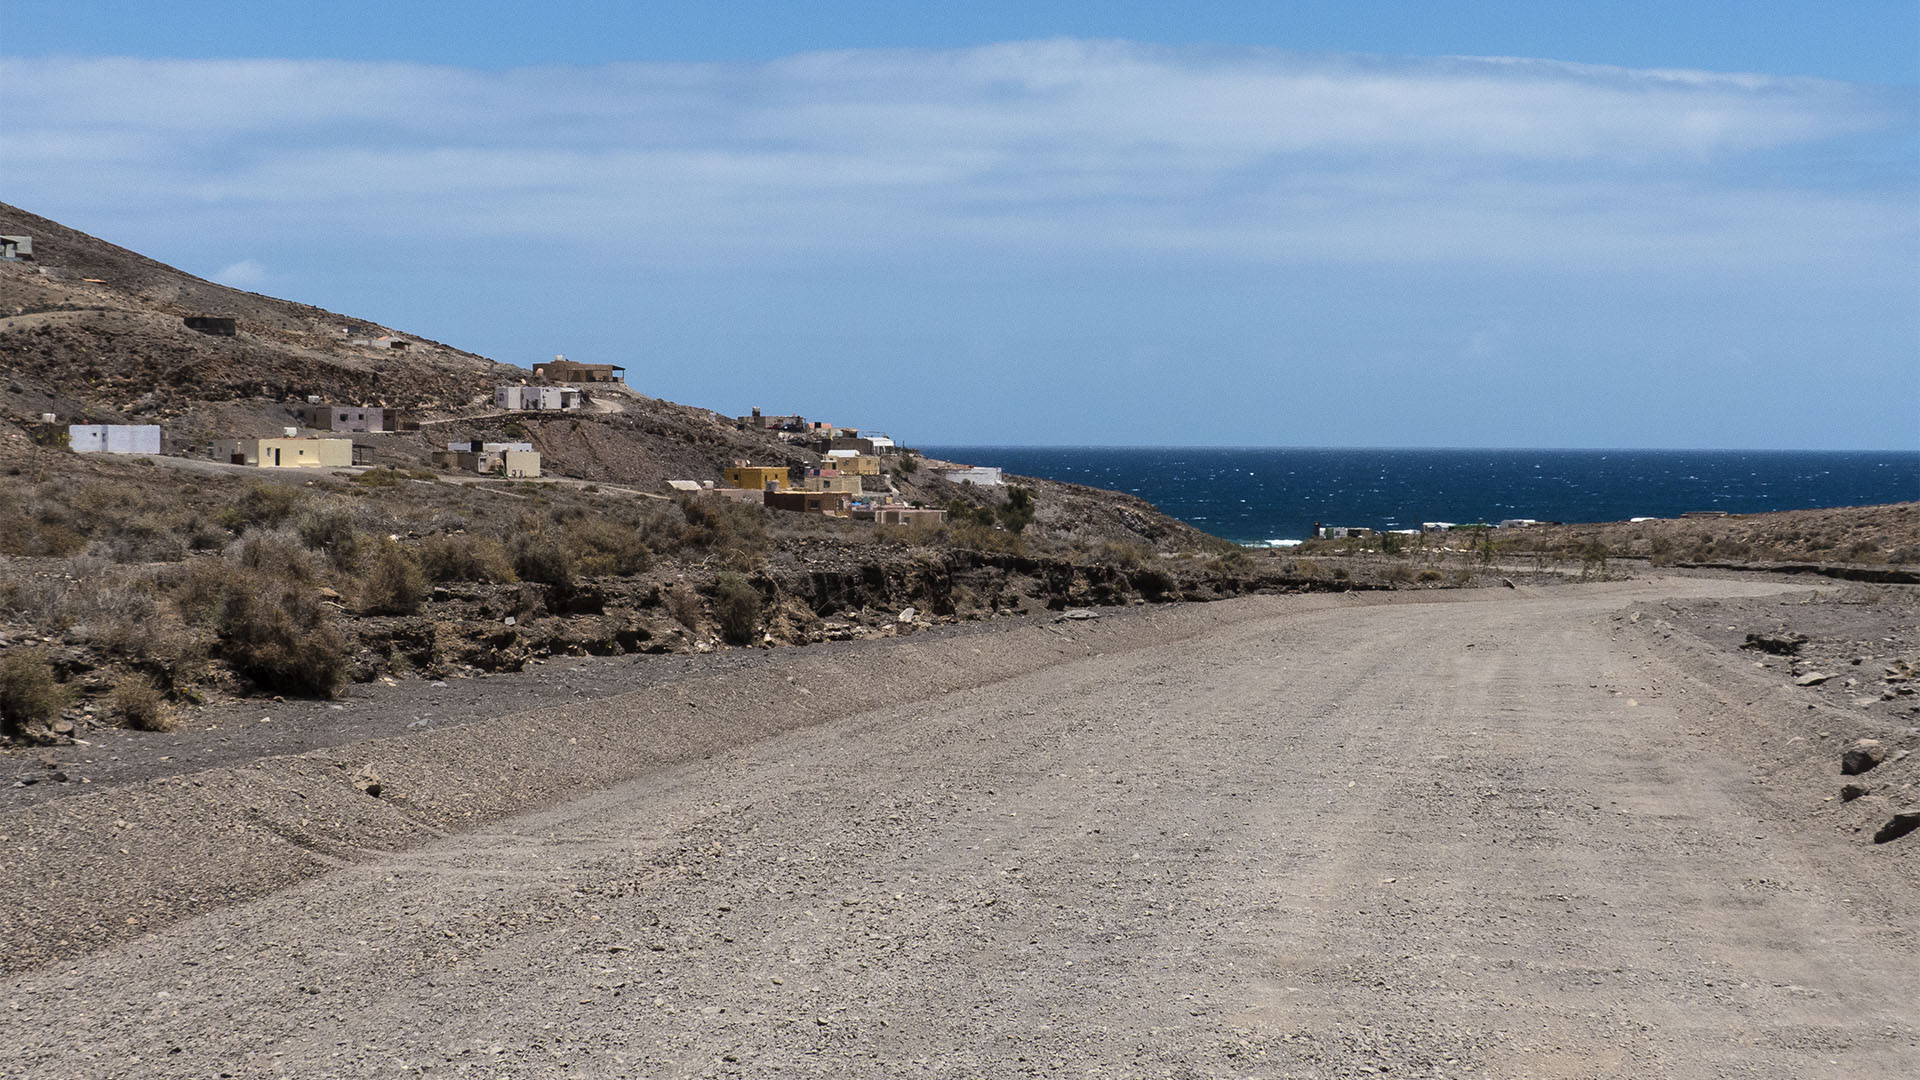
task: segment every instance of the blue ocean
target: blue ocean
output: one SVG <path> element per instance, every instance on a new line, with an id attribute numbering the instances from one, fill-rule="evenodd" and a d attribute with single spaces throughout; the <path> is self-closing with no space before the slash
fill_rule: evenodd
<path id="1" fill-rule="evenodd" d="M 1757 512 L 1920 500 L 1920 452 L 1194 448 L 927 446 L 921 451 L 938 459 L 1004 468 L 1005 472 L 1128 492 L 1216 536 L 1249 545 L 1308 538 L 1316 524 L 1415 529 L 1428 520 L 1467 523 L 1522 518 L 1564 522 L 1618 521 L 1636 517 L 1674 517 L 1688 511 Z"/>

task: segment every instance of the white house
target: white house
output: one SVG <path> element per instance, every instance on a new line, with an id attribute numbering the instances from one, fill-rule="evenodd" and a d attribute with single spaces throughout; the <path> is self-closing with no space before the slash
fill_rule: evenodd
<path id="1" fill-rule="evenodd" d="M 514 384 L 503 384 L 496 387 L 495 404 L 497 408 L 510 411 L 553 411 L 576 410 L 582 407 L 581 391 L 577 388 L 558 386 L 533 386 Z"/>
<path id="2" fill-rule="evenodd" d="M 68 425 L 69 446 L 75 453 L 161 454 L 161 427 L 157 425 Z"/>
<path id="3" fill-rule="evenodd" d="M 1002 468 L 998 467 L 971 466 L 966 467 L 940 470 L 940 475 L 951 482 L 984 486 L 998 486 L 1003 484 Z"/>

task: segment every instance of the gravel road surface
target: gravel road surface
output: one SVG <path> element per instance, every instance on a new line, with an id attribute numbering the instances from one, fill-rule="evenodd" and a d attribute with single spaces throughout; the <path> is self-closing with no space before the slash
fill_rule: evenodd
<path id="1" fill-rule="evenodd" d="M 1454 602 L 1293 605 L 1256 597 L 1247 618 L 1164 644 L 1079 654 L 1007 678 L 778 733 L 559 804 L 361 860 L 265 895 L 0 982 L 0 1073 L 19 1076 L 1250 1077 L 1920 1077 L 1920 955 L 1912 930 L 1920 863 L 1906 845 L 1848 841 L 1806 819 L 1808 792 L 1760 782 L 1738 748 L 1761 736 L 1733 706 L 1761 695 L 1760 676 L 1654 651 L 1612 615 L 1666 596 L 1755 596 L 1779 584 L 1695 578 L 1477 593 Z"/>

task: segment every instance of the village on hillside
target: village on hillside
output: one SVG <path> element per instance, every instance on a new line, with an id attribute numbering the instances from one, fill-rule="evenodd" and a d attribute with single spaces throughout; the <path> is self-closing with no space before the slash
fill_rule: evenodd
<path id="1" fill-rule="evenodd" d="M 785 445 L 817 455 L 816 462 L 736 461 L 717 476 L 669 480 L 659 494 L 757 504 L 776 510 L 898 525 L 943 523 L 947 510 L 901 499 L 891 477 L 899 468 L 913 469 L 912 454 L 887 435 L 789 414 L 765 414 L 757 407 L 734 421 L 737 429 L 767 434 Z M 384 453 L 382 436 L 460 425 L 460 420 L 423 421 L 403 411 L 376 405 L 334 402 L 313 394 L 296 411 L 299 421 L 274 436 L 225 437 L 199 443 L 175 438 L 161 424 L 63 423 L 58 414 L 42 414 L 33 434 L 42 445 L 63 445 L 74 453 L 197 458 L 220 465 L 264 469 L 356 469 L 392 466 L 394 455 Z M 491 410 L 465 420 L 531 418 L 549 414 L 618 411 L 617 397 L 630 393 L 621 365 L 579 363 L 560 355 L 532 367 L 532 376 L 494 386 Z M 430 456 L 434 470 L 454 477 L 523 481 L 543 478 L 542 458 L 533 441 L 465 437 L 438 443 Z M 997 466 L 935 467 L 941 479 L 981 487 L 999 487 L 1005 482 Z M 187 329 L 230 338 L 239 332 L 238 319 L 222 316 L 192 315 L 181 318 Z M 355 337 L 353 326 L 340 330 L 350 346 L 403 352 L 411 344 L 400 336 Z M 11 257 L 32 253 L 30 237 L 5 237 Z"/>

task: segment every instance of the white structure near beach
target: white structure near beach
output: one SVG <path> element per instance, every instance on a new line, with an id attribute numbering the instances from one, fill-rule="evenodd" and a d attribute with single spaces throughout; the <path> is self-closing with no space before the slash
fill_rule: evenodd
<path id="1" fill-rule="evenodd" d="M 971 466 L 967 467 L 939 470 L 940 476 L 955 483 L 983 486 L 999 486 L 1003 484 L 1002 468 L 998 467 Z"/>
<path id="2" fill-rule="evenodd" d="M 76 453 L 144 454 L 161 454 L 162 431 L 160 425 L 68 425 L 69 448 Z"/>

